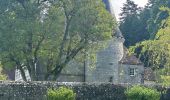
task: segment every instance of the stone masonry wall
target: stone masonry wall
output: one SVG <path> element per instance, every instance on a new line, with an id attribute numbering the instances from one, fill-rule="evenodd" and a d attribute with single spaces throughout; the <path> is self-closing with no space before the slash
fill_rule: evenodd
<path id="1" fill-rule="evenodd" d="M 112 39 L 107 43 L 109 43 L 108 48 L 105 48 L 105 49 L 98 52 L 97 55 L 96 69 L 94 73 L 92 74 L 93 80 L 93 82 L 109 82 L 118 83 L 118 62 L 122 59 L 123 55 L 123 40 L 116 37 Z"/>
<path id="2" fill-rule="evenodd" d="M 68 83 L 64 82 L 60 83 L 56 82 L 17 82 L 2 82 L 1 80 L 0 85 L 0 100 L 47 100 L 47 89 L 50 88 L 57 88 L 61 86 L 72 88 L 73 90 L 76 94 L 76 100 L 126 100 L 126 96 L 125 96 L 124 92 L 126 89 L 126 87 L 132 86 L 127 84 L 116 85 L 108 83 L 76 83 L 72 82 Z M 170 88 L 164 88 L 160 86 L 147 86 L 149 87 L 153 87 L 157 89 L 163 93 L 164 90 L 169 90 L 164 94 L 162 94 L 161 100 L 169 100 L 170 96 Z"/>
<path id="3" fill-rule="evenodd" d="M 119 67 L 119 83 L 128 83 L 135 84 L 139 84 L 143 83 L 143 77 L 144 69 L 143 65 L 134 65 L 120 64 Z M 129 74 L 129 70 L 130 68 L 134 68 L 135 70 L 135 75 L 134 76 L 130 76 Z"/>

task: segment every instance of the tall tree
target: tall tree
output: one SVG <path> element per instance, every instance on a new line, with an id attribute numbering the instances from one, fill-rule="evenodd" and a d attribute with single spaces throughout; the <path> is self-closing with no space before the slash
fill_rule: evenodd
<path id="1" fill-rule="evenodd" d="M 127 47 L 133 45 L 137 44 L 136 43 L 148 38 L 148 33 L 146 27 L 146 19 L 147 19 L 145 15 L 148 15 L 147 11 L 142 13 L 141 12 L 142 9 L 137 6 L 133 1 L 129 0 L 127 0 L 125 4 L 123 5 L 122 12 L 120 15 L 120 29 L 122 32 L 125 38 L 125 44 Z"/>
<path id="2" fill-rule="evenodd" d="M 162 20 L 162 24 L 161 24 L 160 28 L 156 34 L 154 40 L 142 41 L 144 42 L 139 43 L 135 46 L 131 47 L 130 50 L 131 51 L 134 53 L 136 53 L 139 58 L 144 62 L 145 67 L 150 67 L 157 72 L 159 72 L 159 73 L 158 77 L 160 75 L 164 81 L 167 81 L 163 79 L 165 79 L 169 80 L 170 74 L 170 41 L 170 15 L 170 9 L 168 8 L 161 8 L 160 10 L 164 11 L 168 13 L 168 18 L 167 18 L 164 20 Z"/>
<path id="3" fill-rule="evenodd" d="M 12 0 L 9 4 L 9 8 L 3 11 L 4 15 L 0 15 L 1 18 L 0 23 L 1 28 L 0 31 L 0 46 L 1 44 L 0 53 L 0 59 L 4 66 L 17 66 L 17 69 L 19 69 L 24 80 L 27 81 L 26 75 L 24 70 L 27 69 L 31 77 L 31 80 L 38 80 L 36 67 L 45 68 L 47 71 L 44 80 L 48 79 L 49 76 L 53 76 L 53 80 L 56 80 L 62 70 L 66 67 L 68 63 L 76 57 L 80 52 L 84 52 L 85 49 L 94 48 L 101 41 L 111 38 L 113 30 L 115 23 L 110 14 L 106 10 L 104 5 L 101 0 L 53 0 Z M 43 66 L 39 66 L 38 63 L 44 64 Z"/>
<path id="4" fill-rule="evenodd" d="M 154 39 L 156 34 L 161 27 L 160 28 L 162 20 L 166 19 L 168 17 L 168 13 L 165 11 L 160 10 L 159 8 L 163 6 L 168 7 L 170 7 L 170 1 L 168 0 L 149 0 L 147 6 L 144 8 L 148 8 L 150 12 L 150 18 L 148 19 L 147 28 L 150 34 L 150 38 L 153 39 Z"/>
<path id="5" fill-rule="evenodd" d="M 139 10 L 138 6 L 133 2 L 135 1 L 127 0 L 126 3 L 123 4 L 122 12 L 120 14 L 120 21 L 123 22 L 127 19 L 125 18 L 132 15 L 137 15 L 137 14 Z"/>

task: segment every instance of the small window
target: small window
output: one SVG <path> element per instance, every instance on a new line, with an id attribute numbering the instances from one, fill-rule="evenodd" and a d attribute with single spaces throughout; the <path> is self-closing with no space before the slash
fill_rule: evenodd
<path id="1" fill-rule="evenodd" d="M 113 82 L 113 78 L 112 75 L 109 79 L 109 82 Z"/>
<path id="2" fill-rule="evenodd" d="M 130 68 L 129 73 L 130 76 L 135 76 L 135 68 Z"/>

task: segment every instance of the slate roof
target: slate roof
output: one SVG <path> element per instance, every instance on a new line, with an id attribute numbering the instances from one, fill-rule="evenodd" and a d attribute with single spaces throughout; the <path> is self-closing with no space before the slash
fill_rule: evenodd
<path id="1" fill-rule="evenodd" d="M 115 16 L 115 12 L 114 14 L 113 7 L 111 5 L 110 0 L 103 0 L 104 5 L 105 4 L 107 11 L 109 11 L 112 16 L 116 19 Z M 113 36 L 117 37 L 124 38 L 119 28 L 118 29 L 118 25 L 115 32 L 113 35 Z"/>
<path id="2" fill-rule="evenodd" d="M 122 34 L 122 33 L 119 28 L 116 28 L 116 30 L 114 34 L 112 35 L 116 37 L 124 38 Z"/>
<path id="3" fill-rule="evenodd" d="M 124 49 L 124 54 L 123 58 L 118 62 L 122 64 L 135 65 L 143 65 L 143 63 L 133 54 L 129 55 L 128 53 L 128 50 L 125 46 Z"/>
<path id="4" fill-rule="evenodd" d="M 137 58 L 133 55 L 126 55 L 126 57 L 125 57 L 119 61 L 119 63 L 133 65 L 142 65 L 143 63 Z"/>

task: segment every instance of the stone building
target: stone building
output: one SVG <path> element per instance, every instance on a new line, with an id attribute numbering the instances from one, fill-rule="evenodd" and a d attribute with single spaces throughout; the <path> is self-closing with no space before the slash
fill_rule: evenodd
<path id="1" fill-rule="evenodd" d="M 133 55 L 128 55 L 128 51 L 124 45 L 123 45 L 125 40 L 119 28 L 117 28 L 112 39 L 108 41 L 108 47 L 104 49 L 99 51 L 97 54 L 97 56 L 96 69 L 92 72 L 91 73 L 87 66 L 86 68 L 87 70 L 85 74 L 86 74 L 86 81 L 89 82 L 104 82 L 123 83 L 130 83 L 135 84 L 140 83 L 144 83 L 144 67 L 141 61 Z M 106 6 L 106 9 L 111 13 L 113 17 L 115 17 L 113 9 L 113 7 L 110 2 L 112 0 L 103 0 Z"/>
<path id="2" fill-rule="evenodd" d="M 59 81 L 64 82 L 62 81 L 69 82 L 111 82 L 116 84 L 117 83 L 131 83 L 135 84 L 139 83 L 143 83 L 144 71 L 144 67 L 142 63 L 133 55 L 128 55 L 127 50 L 124 46 L 124 37 L 123 37 L 121 32 L 118 27 L 115 32 L 112 39 L 107 41 L 108 45 L 107 47 L 102 50 L 98 51 L 98 52 L 96 55 L 97 60 L 95 65 L 95 69 L 93 69 L 92 71 L 89 63 L 91 62 L 87 60 L 83 63 L 78 62 L 74 61 L 71 61 L 65 69 L 64 68 L 60 76 L 57 81 Z M 106 6 L 106 8 L 114 18 L 114 12 L 110 2 L 112 0 L 103 0 L 103 1 Z"/>
<path id="3" fill-rule="evenodd" d="M 131 84 L 140 83 L 144 83 L 144 67 L 142 62 L 133 55 L 129 55 L 127 52 L 127 50 L 124 46 L 124 55 L 120 61 L 119 62 L 118 73 L 119 71 L 119 78 L 118 76 L 119 83 L 133 83 Z"/>

